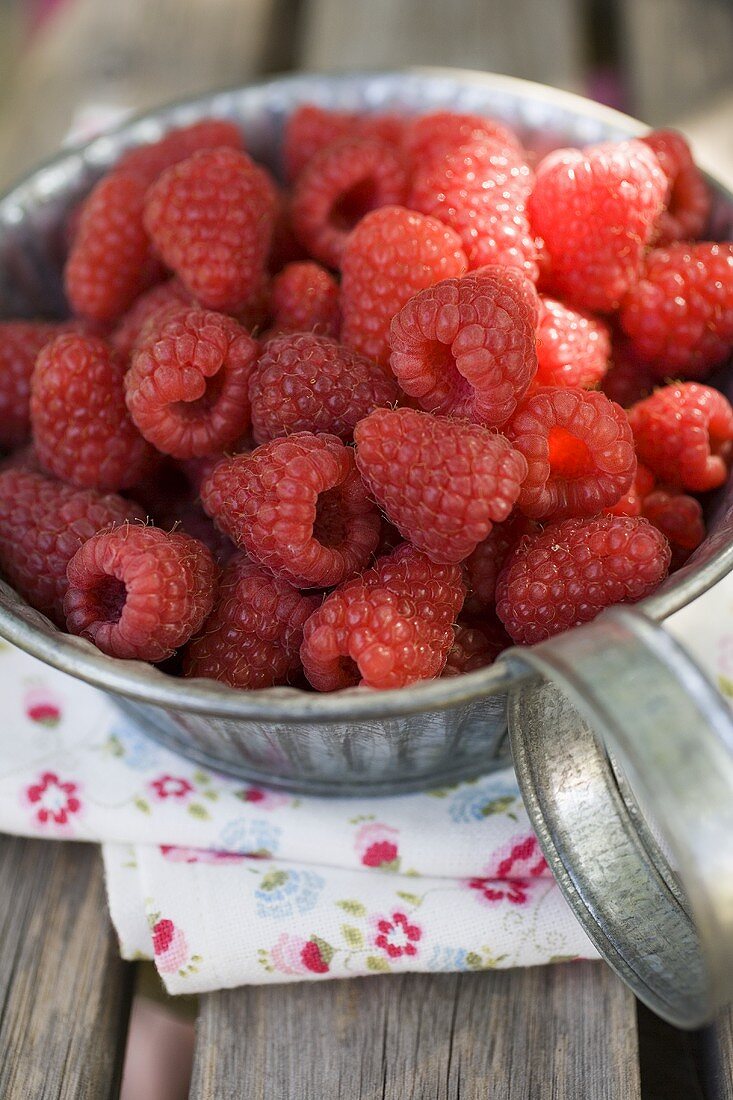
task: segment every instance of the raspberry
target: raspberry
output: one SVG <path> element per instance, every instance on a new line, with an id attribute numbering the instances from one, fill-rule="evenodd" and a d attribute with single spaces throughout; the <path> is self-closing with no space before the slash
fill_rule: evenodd
<path id="1" fill-rule="evenodd" d="M 245 154 L 233 149 L 221 148 L 199 152 L 166 170 L 148 191 L 144 216 L 145 224 L 161 257 L 202 305 L 211 309 L 235 312 L 246 304 L 262 280 L 273 230 L 277 201 L 275 188 L 268 175 Z"/>
<path id="2" fill-rule="evenodd" d="M 462 562 L 488 535 L 493 523 L 507 519 L 518 496 L 528 466 L 503 437 L 483 427 L 408 409 L 377 409 L 355 426 L 356 464 L 369 491 L 404 537 L 438 564 Z"/>
<path id="3" fill-rule="evenodd" d="M 73 556 L 67 567 L 68 589 L 63 603 L 69 632 L 86 638 L 112 657 L 160 662 L 169 657 L 198 631 L 213 607 L 218 576 L 218 569 L 208 549 L 195 539 L 181 533 L 167 533 L 155 527 L 128 525 L 95 535 L 86 541 Z"/>
<path id="4" fill-rule="evenodd" d="M 286 121 L 284 129 L 282 153 L 286 174 L 290 180 L 294 180 L 318 152 L 335 142 L 348 136 L 356 124 L 358 116 L 353 113 L 330 111 L 313 104 L 304 104 L 296 109 Z"/>
<path id="5" fill-rule="evenodd" d="M 521 145 L 516 135 L 507 127 L 495 120 L 476 115 L 455 112 L 448 110 L 439 110 L 417 118 L 408 123 L 405 139 L 405 146 L 412 163 L 418 170 L 433 162 L 441 160 L 464 146 L 489 141 L 495 144 L 515 149 L 521 153 Z"/>
<path id="6" fill-rule="evenodd" d="M 404 202 L 407 186 L 406 169 L 401 155 L 390 146 L 376 139 L 352 137 L 327 147 L 313 158 L 297 179 L 292 204 L 293 223 L 297 236 L 314 258 L 331 267 L 339 267 L 347 236 L 362 217 L 372 209 Z"/>
<path id="7" fill-rule="evenodd" d="M 249 389 L 252 411 L 252 426 L 255 440 L 259 443 L 298 431 L 333 434 L 347 442 L 351 441 L 355 424 L 375 408 L 396 403 L 398 390 L 395 381 L 389 372 L 368 359 L 326 337 L 308 334 L 279 335 L 269 340 L 250 381 Z"/>
<path id="8" fill-rule="evenodd" d="M 559 519 L 572 516 L 590 516 L 614 505 L 632 486 L 636 468 L 633 437 L 625 412 L 600 392 L 547 387 L 535 391 L 524 400 L 504 431 L 512 444 L 527 459 L 528 471 L 519 495 L 519 507 L 527 515 L 536 519 Z"/>
<path id="9" fill-rule="evenodd" d="M 551 298 L 541 296 L 540 318 L 537 330 L 537 355 L 538 367 L 534 382 L 535 386 L 556 386 L 594 388 L 600 383 L 608 368 L 611 346 L 609 329 L 603 321 L 584 312 L 575 310 Z"/>
<path id="10" fill-rule="evenodd" d="M 692 244 L 682 243 L 648 253 L 641 277 L 623 302 L 620 315 L 621 324 L 631 341 L 632 349 L 638 357 L 652 364 L 658 378 L 704 378 L 716 367 L 727 360 L 733 348 L 733 244 Z"/>
<path id="11" fill-rule="evenodd" d="M 705 526 L 702 508 L 699 501 L 689 495 L 669 490 L 659 489 L 647 494 L 642 503 L 642 515 L 665 535 L 677 556 L 681 550 L 688 554 L 698 547 L 705 537 Z"/>
<path id="12" fill-rule="evenodd" d="M 44 347 L 38 357 L 31 381 L 30 409 L 35 449 L 42 466 L 57 477 L 80 487 L 111 491 L 130 487 L 150 469 L 155 453 L 138 432 L 129 415 L 125 403 L 123 382 L 126 364 L 99 338 L 70 333 L 58 337 Z"/>
<path id="13" fill-rule="evenodd" d="M 355 465 L 352 451 L 335 436 L 302 432 L 263 444 L 249 455 L 231 457 L 219 463 L 201 487 L 201 500 L 206 511 L 224 531 L 256 561 L 301 589 L 335 586 L 365 567 L 378 542 L 381 518 L 368 497 Z"/>
<path id="14" fill-rule="evenodd" d="M 591 519 L 572 518 L 549 526 L 539 534 L 522 540 L 509 559 L 497 582 L 497 613 L 515 643 L 531 645 L 591 620 L 606 607 L 623 602 L 635 602 L 650 594 L 667 575 L 671 554 L 666 538 L 645 519 L 604 515 Z"/>
<path id="15" fill-rule="evenodd" d="M 414 174 L 407 205 L 448 225 L 458 233 L 466 253 L 470 270 L 489 264 L 501 264 L 520 268 L 532 282 L 538 279 L 537 251 L 525 207 L 531 184 L 531 172 L 519 150 L 488 139 L 482 144 L 465 145 L 437 161 L 430 161 Z"/>
<path id="16" fill-rule="evenodd" d="M 492 664 L 500 652 L 513 644 L 501 625 L 498 621 L 493 632 L 488 633 L 478 626 L 460 622 L 456 625 L 454 642 L 448 654 L 445 666 L 442 673 L 442 677 L 451 677 L 474 671 Z"/>
<path id="17" fill-rule="evenodd" d="M 277 196 L 275 221 L 267 267 L 270 273 L 277 273 L 288 264 L 308 260 L 308 255 L 296 237 L 292 222 L 291 195 L 278 189 Z"/>
<path id="18" fill-rule="evenodd" d="M 668 486 L 696 491 L 706 491 L 725 483 L 733 438 L 733 408 L 721 392 L 693 382 L 663 387 L 633 407 L 628 414 L 639 458 Z"/>
<path id="19" fill-rule="evenodd" d="M 335 337 L 338 333 L 340 326 L 339 286 L 334 277 L 319 264 L 309 261 L 287 264 L 272 281 L 272 308 L 275 326 L 283 331 L 304 332 L 312 331 Z"/>
<path id="20" fill-rule="evenodd" d="M 611 352 L 611 365 L 601 381 L 601 389 L 609 398 L 625 408 L 629 407 L 652 393 L 658 381 L 651 367 L 639 359 L 632 350 L 628 340 L 622 336 L 614 335 Z"/>
<path id="21" fill-rule="evenodd" d="M 100 322 L 114 321 L 125 312 L 149 282 L 150 243 L 143 223 L 143 210 L 147 185 L 139 175 L 114 170 L 98 182 L 84 203 L 75 237 L 64 272 L 66 294 L 73 312 Z"/>
<path id="22" fill-rule="evenodd" d="M 11 449 L 22 446 L 30 439 L 30 381 L 37 356 L 43 347 L 57 336 L 68 330 L 68 326 L 37 321 L 18 321 L 0 322 L 0 447 Z"/>
<path id="23" fill-rule="evenodd" d="M 390 361 L 389 334 L 392 318 L 416 292 L 443 279 L 462 276 L 467 268 L 467 260 L 457 233 L 436 220 L 398 206 L 385 206 L 366 215 L 349 236 L 343 252 L 341 297 L 343 314 L 342 339 L 361 353 L 385 365 Z"/>
<path id="24" fill-rule="evenodd" d="M 301 668 L 300 655 L 304 623 L 320 604 L 320 597 L 303 595 L 285 581 L 274 577 L 240 553 L 230 561 L 222 575 L 216 602 L 199 635 L 190 642 L 185 655 L 184 672 L 187 677 L 202 676 L 222 681 L 238 689 L 257 689 L 288 683 Z"/>
<path id="25" fill-rule="evenodd" d="M 643 514 L 642 506 L 645 498 L 654 490 L 656 479 L 650 470 L 641 463 L 637 463 L 637 470 L 631 488 L 616 504 L 605 510 L 610 514 L 626 516 L 638 516 Z"/>
<path id="26" fill-rule="evenodd" d="M 110 338 L 111 345 L 127 359 L 132 354 L 144 336 L 150 320 L 157 320 L 163 313 L 179 307 L 194 304 L 189 293 L 177 279 L 171 279 L 161 284 L 156 285 L 138 298 L 127 313 L 122 318 Z"/>
<path id="27" fill-rule="evenodd" d="M 512 550 L 525 535 L 537 533 L 538 528 L 535 523 L 520 513 L 516 512 L 508 520 L 494 525 L 486 538 L 480 542 L 464 563 L 464 573 L 468 590 L 464 611 L 469 614 L 482 614 L 494 606 L 496 585 L 499 574 Z"/>
<path id="28" fill-rule="evenodd" d="M 391 353 L 390 364 L 404 392 L 417 398 L 423 409 L 499 427 L 510 417 L 536 374 L 535 334 L 539 302 L 533 285 L 517 271 L 508 268 L 496 267 L 459 279 L 448 279 L 416 294 L 393 319 L 390 333 Z"/>
<path id="29" fill-rule="evenodd" d="M 665 244 L 678 240 L 691 240 L 699 237 L 706 227 L 710 211 L 711 197 L 709 189 L 702 174 L 694 162 L 689 145 L 681 133 L 671 130 L 656 130 L 640 139 L 653 150 L 666 177 L 668 183 L 665 207 L 657 219 L 654 236 L 657 244 Z"/>
<path id="30" fill-rule="evenodd" d="M 202 309 L 193 308 L 170 316 L 159 330 L 154 329 L 134 355 L 125 382 L 127 404 L 134 422 L 144 437 L 162 452 L 180 458 L 202 456 L 228 447 L 240 438 L 249 425 L 250 414 L 248 382 L 257 357 L 257 343 L 233 319 Z"/>
<path id="31" fill-rule="evenodd" d="M 318 691 L 331 691 L 355 685 L 379 689 L 399 688 L 419 680 L 439 676 L 454 640 L 453 623 L 462 603 L 464 594 L 459 567 L 435 564 L 408 544 L 403 544 L 388 556 L 381 558 L 361 576 L 345 583 L 330 594 L 305 624 L 301 656 L 307 678 Z"/>
<path id="32" fill-rule="evenodd" d="M 24 468 L 12 468 L 0 471 L 0 568 L 8 581 L 30 605 L 48 616 L 59 625 L 64 626 L 63 601 L 67 586 L 66 567 L 78 548 L 101 529 L 117 523 L 144 519 L 144 514 L 138 506 L 113 494 L 103 495 L 93 490 L 79 490 Z"/>
<path id="33" fill-rule="evenodd" d="M 639 274 L 645 246 L 650 240 L 656 220 L 662 208 L 667 182 L 653 152 L 639 140 L 614 144 L 603 144 L 583 149 L 564 149 L 553 152 L 539 164 L 534 188 L 527 204 L 533 229 L 543 240 L 550 259 L 552 284 L 555 294 L 582 308 L 604 312 L 614 310 Z"/>
<path id="34" fill-rule="evenodd" d="M 156 142 L 128 150 L 118 161 L 116 168 L 138 173 L 151 185 L 166 169 L 188 158 L 200 150 L 227 147 L 241 151 L 244 147 L 243 137 L 237 126 L 229 120 L 212 118 L 203 120 L 188 126 L 171 130 Z"/>

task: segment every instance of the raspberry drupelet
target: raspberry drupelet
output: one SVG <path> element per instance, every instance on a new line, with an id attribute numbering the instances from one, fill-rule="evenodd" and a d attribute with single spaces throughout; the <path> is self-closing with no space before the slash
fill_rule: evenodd
<path id="1" fill-rule="evenodd" d="M 415 293 L 447 278 L 463 276 L 467 269 L 467 259 L 457 233 L 437 220 L 399 206 L 385 206 L 366 215 L 357 225 L 346 241 L 341 264 L 342 276 L 341 298 L 343 315 L 341 340 L 380 363 L 387 364 L 390 356 L 389 335 L 392 318 Z"/>
<path id="2" fill-rule="evenodd" d="M 128 525 L 94 535 L 83 544 L 70 560 L 67 570 L 68 588 L 63 602 L 68 631 L 88 639 L 109 656 L 157 662 L 165 660 L 197 632 L 213 607 L 219 571 L 208 549 L 196 539 L 178 532 L 166 532 L 154 527 Z"/>
<path id="3" fill-rule="evenodd" d="M 511 417 L 536 374 L 537 364 L 535 337 L 538 315 L 538 298 L 533 284 L 515 269 L 499 267 L 486 268 L 480 273 L 449 279 L 419 292 L 409 300 L 392 321 L 390 333 L 391 352 L 390 365 L 404 392 L 415 398 L 426 411 L 463 418 L 490 426 L 500 426 Z"/>
<path id="4" fill-rule="evenodd" d="M 661 245 L 680 240 L 692 240 L 701 236 L 707 225 L 711 204 L 711 194 L 703 175 L 695 163 L 689 145 L 682 134 L 673 130 L 655 130 L 641 138 L 654 152 L 667 179 L 667 190 L 664 207 L 654 227 L 655 244 Z"/>
<path id="5" fill-rule="evenodd" d="M 637 516 L 642 515 L 642 506 L 645 498 L 655 489 L 656 479 L 652 472 L 641 463 L 637 462 L 636 473 L 632 485 L 625 495 L 621 497 L 617 503 L 605 510 L 614 515 Z"/>
<path id="6" fill-rule="evenodd" d="M 354 426 L 375 408 L 395 404 L 399 389 L 389 370 L 326 337 L 304 333 L 277 336 L 269 340 L 250 379 L 249 387 L 253 434 L 258 443 L 299 431 L 331 433 L 348 442 L 352 441 Z"/>
<path id="7" fill-rule="evenodd" d="M 421 170 L 431 163 L 441 160 L 463 147 L 488 142 L 522 152 L 521 143 L 511 129 L 496 120 L 477 115 L 446 110 L 438 110 L 411 120 L 408 124 L 405 136 L 405 148 L 412 164 Z"/>
<path id="8" fill-rule="evenodd" d="M 306 677 L 318 691 L 331 691 L 356 685 L 380 689 L 397 688 L 440 675 L 454 640 L 453 625 L 464 598 L 460 567 L 453 565 L 438 565 L 408 544 L 402 544 L 391 554 L 378 560 L 372 568 L 333 591 L 305 623 L 301 656 Z"/>
<path id="9" fill-rule="evenodd" d="M 511 555 L 498 579 L 496 595 L 498 616 L 514 641 L 519 644 L 532 645 L 593 619 L 606 607 L 623 602 L 636 602 L 655 590 L 667 574 L 671 555 L 667 539 L 645 519 L 603 515 L 592 519 L 572 518 L 548 526 L 539 534 L 523 538 Z"/>
<path id="10" fill-rule="evenodd" d="M 52 474 L 79 487 L 113 491 L 131 487 L 152 469 L 155 453 L 133 424 L 125 404 L 124 387 L 125 362 L 99 338 L 70 333 L 60 336 L 44 347 L 39 356 L 32 376 L 30 409 L 35 450 L 41 465 Z"/>
<path id="11" fill-rule="evenodd" d="M 313 257 L 329 267 L 339 268 L 348 235 L 362 217 L 371 210 L 386 205 L 402 204 L 406 196 L 407 172 L 402 155 L 391 146 L 380 140 L 355 136 L 326 147 L 312 159 L 297 179 L 292 202 L 292 219 L 297 236 Z"/>
<path id="12" fill-rule="evenodd" d="M 525 514 L 535 519 L 560 519 L 573 516 L 590 516 L 613 506 L 631 487 L 637 469 L 633 435 L 624 410 L 600 392 L 547 387 L 538 389 L 526 397 L 504 430 L 512 445 L 527 459 L 528 471 L 521 489 L 518 505 Z"/>
<path id="13" fill-rule="evenodd" d="M 594 388 L 600 384 L 608 368 L 611 349 L 610 331 L 604 321 L 585 312 L 573 309 L 552 298 L 541 296 L 539 323 L 537 329 L 537 373 L 534 380 L 534 386 L 556 386 Z"/>
<path id="14" fill-rule="evenodd" d="M 63 601 L 67 586 L 66 566 L 81 545 L 100 530 L 112 525 L 144 520 L 144 514 L 138 505 L 113 494 L 104 495 L 94 490 L 77 489 L 22 467 L 14 467 L 0 471 L 0 568 L 4 576 L 32 607 L 44 613 L 58 625 L 64 626 Z"/>
<path id="15" fill-rule="evenodd" d="M 699 501 L 693 497 L 675 490 L 656 489 L 645 496 L 642 502 L 642 515 L 666 536 L 671 545 L 675 564 L 680 564 L 702 543 L 706 532 L 702 507 Z"/>
<path id="16" fill-rule="evenodd" d="M 304 623 L 321 603 L 321 597 L 304 595 L 287 582 L 278 578 L 249 560 L 245 554 L 239 552 L 229 562 L 222 575 L 215 604 L 200 633 L 187 647 L 184 663 L 184 674 L 190 677 L 206 677 L 221 681 L 239 689 L 259 689 L 288 683 L 301 669 L 300 652 Z"/>
<path id="17" fill-rule="evenodd" d="M 579 149 L 562 149 L 549 154 L 537 167 L 535 184 L 528 201 L 528 209 L 533 231 L 542 238 L 550 263 L 549 282 L 555 295 L 581 308 L 603 312 L 614 311 L 639 274 L 645 246 L 649 243 L 666 194 L 667 180 L 651 150 L 638 139 L 614 144 L 608 143 Z"/>
<path id="18" fill-rule="evenodd" d="M 258 347 L 254 339 L 232 318 L 207 310 L 185 307 L 163 318 L 162 327 L 151 326 L 145 341 L 133 355 L 125 380 L 126 401 L 132 419 L 143 436 L 161 452 L 182 459 L 204 456 L 231 446 L 243 436 L 250 424 L 249 379 L 257 359 Z"/>
<path id="19" fill-rule="evenodd" d="M 128 359 L 144 337 L 150 323 L 157 324 L 161 318 L 169 312 L 177 311 L 180 307 L 196 305 L 191 296 L 179 280 L 170 279 L 153 287 L 137 298 L 129 310 L 120 320 L 110 337 L 110 343 L 122 355 Z"/>
<path id="20" fill-rule="evenodd" d="M 509 517 L 527 471 L 527 463 L 502 436 L 483 427 L 405 408 L 376 410 L 358 424 L 354 432 L 357 465 L 368 490 L 403 536 L 438 564 L 462 562 L 488 535 L 494 523 Z"/>
<path id="21" fill-rule="evenodd" d="M 340 328 L 340 295 L 339 286 L 333 275 L 320 265 L 311 261 L 289 263 L 273 278 L 271 292 L 272 311 L 275 328 L 283 331 L 304 332 L 312 331 L 327 336 L 337 336 Z"/>
<path id="22" fill-rule="evenodd" d="M 295 109 L 285 121 L 283 140 L 282 155 L 286 173 L 289 180 L 295 180 L 301 172 L 317 153 L 336 142 L 347 137 L 352 133 L 358 122 L 358 117 L 355 113 L 328 110 L 314 104 L 302 104 Z"/>
<path id="23" fill-rule="evenodd" d="M 708 386 L 690 382 L 663 387 L 630 409 L 628 415 L 639 459 L 667 486 L 700 492 L 715 488 L 725 482 L 733 447 L 733 409 L 722 393 Z"/>
<path id="24" fill-rule="evenodd" d="M 0 322 L 0 448 L 11 449 L 22 446 L 30 440 L 30 383 L 37 356 L 45 345 L 69 329 L 68 325 L 37 321 L 18 321 Z"/>
<path id="25" fill-rule="evenodd" d="M 122 156 L 115 167 L 140 174 L 150 185 L 168 168 L 202 150 L 226 147 L 242 151 L 244 147 L 243 135 L 235 123 L 225 119 L 212 118 L 171 130 L 156 142 L 128 150 Z"/>
<path id="26" fill-rule="evenodd" d="M 203 507 L 221 529 L 256 561 L 298 588 L 319 588 L 335 586 L 365 567 L 377 545 L 380 533 L 380 515 L 368 496 L 355 465 L 353 452 L 334 435 L 300 432 L 262 445 L 248 455 L 233 456 L 220 462 L 200 487 Z"/>
<path id="27" fill-rule="evenodd" d="M 481 542 L 464 562 L 464 574 L 468 590 L 464 610 L 468 615 L 480 615 L 494 607 L 497 579 L 509 555 L 524 535 L 535 534 L 539 531 L 538 525 L 516 510 L 509 519 L 501 523 L 494 524 L 486 539 Z"/>
<path id="28" fill-rule="evenodd" d="M 144 216 L 145 225 L 158 252 L 167 266 L 174 271 L 194 298 L 207 308 L 235 313 L 247 304 L 262 281 L 272 236 L 277 204 L 276 189 L 268 174 L 244 153 L 229 147 L 199 152 L 166 170 L 147 192 Z"/>
<path id="29" fill-rule="evenodd" d="M 446 678 L 474 671 L 492 664 L 501 652 L 513 643 L 498 620 L 494 623 L 489 621 L 485 630 L 483 622 L 478 625 L 460 621 L 456 624 L 454 642 L 448 654 L 445 666 L 441 675 Z"/>
<path id="30" fill-rule="evenodd" d="M 702 379 L 727 360 L 733 349 L 733 243 L 681 243 L 653 250 L 647 255 L 641 275 L 622 303 L 620 321 L 635 354 L 651 365 L 658 378 L 679 378 Z"/>

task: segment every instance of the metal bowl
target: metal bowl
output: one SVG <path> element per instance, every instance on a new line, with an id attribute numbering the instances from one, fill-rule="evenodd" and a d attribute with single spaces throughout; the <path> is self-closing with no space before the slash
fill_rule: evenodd
<path id="1" fill-rule="evenodd" d="M 245 778 L 304 792 L 340 794 L 405 791 L 469 777 L 508 763 L 506 693 L 517 678 L 515 661 L 463 676 L 380 693 L 358 688 L 323 696 L 287 688 L 241 692 L 211 681 L 175 679 L 146 664 L 109 659 L 85 641 L 61 633 L 0 582 L 0 636 L 53 666 L 103 689 L 154 738 L 211 767 Z M 63 153 L 19 184 L 0 203 L 0 316 L 62 316 L 65 308 L 60 277 L 64 254 L 63 218 L 125 148 L 157 139 L 168 129 L 209 115 L 232 118 L 242 126 L 251 154 L 279 172 L 278 153 L 284 120 L 297 104 L 309 101 L 342 109 L 418 113 L 444 106 L 498 117 L 519 130 L 531 148 L 623 139 L 645 131 L 640 122 L 576 96 L 508 77 L 451 70 L 415 70 L 406 72 L 331 76 L 299 75 L 214 94 L 154 112 L 76 150 Z M 733 566 L 733 485 L 711 507 L 711 534 L 690 563 L 642 606 L 647 616 L 658 622 L 702 593 Z M 716 196 L 712 232 L 720 240 L 731 236 L 733 196 L 713 182 Z"/>

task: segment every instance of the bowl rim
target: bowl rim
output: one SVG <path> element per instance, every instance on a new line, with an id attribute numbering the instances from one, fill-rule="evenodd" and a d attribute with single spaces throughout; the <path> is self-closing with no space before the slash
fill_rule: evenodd
<path id="1" fill-rule="evenodd" d="M 61 632 L 27 607 L 18 612 L 0 604 L 0 637 L 56 669 L 92 685 L 147 704 L 214 717 L 274 722 L 284 724 L 370 720 L 443 710 L 477 701 L 506 690 L 516 678 L 515 668 L 503 662 L 456 677 L 419 682 L 409 687 L 378 692 L 356 687 L 324 695 L 287 687 L 246 691 L 203 678 L 177 679 L 146 663 L 108 657 L 85 640 Z M 220 114 L 216 104 L 238 93 L 301 89 L 300 102 L 318 100 L 317 86 L 327 80 L 331 86 L 354 87 L 376 82 L 435 78 L 488 87 L 529 100 L 533 98 L 634 135 L 645 133 L 650 127 L 628 115 L 577 94 L 516 77 L 451 67 L 416 66 L 398 70 L 287 74 L 210 91 L 136 114 L 91 140 L 71 145 L 34 168 L 0 196 L 0 204 L 8 206 L 35 180 L 82 155 L 92 163 L 104 164 L 111 141 L 125 137 L 130 145 L 143 143 L 145 126 L 165 112 L 185 113 L 190 108 L 201 118 L 207 113 Z M 636 606 L 657 622 L 699 597 L 733 568 L 733 543 L 721 547 L 699 566 L 693 562 L 677 573 L 673 582 Z M 708 180 L 733 203 L 733 193 L 711 173 Z M 160 119 L 163 132 L 180 123 L 176 116 Z"/>

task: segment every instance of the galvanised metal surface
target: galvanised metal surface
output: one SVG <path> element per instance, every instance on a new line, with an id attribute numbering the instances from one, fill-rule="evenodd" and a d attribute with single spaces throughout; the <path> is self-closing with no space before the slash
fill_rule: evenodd
<path id="1" fill-rule="evenodd" d="M 244 777 L 303 791 L 340 794 L 402 791 L 475 775 L 507 762 L 506 693 L 516 674 L 514 664 L 501 664 L 461 677 L 420 684 L 406 690 L 377 693 L 358 688 L 326 696 L 284 688 L 240 693 L 211 681 L 174 679 L 145 664 L 110 659 L 84 641 L 63 634 L 30 609 L 8 588 L 0 584 L 0 635 L 57 668 L 103 688 L 153 736 L 208 765 Z M 79 149 L 62 154 L 16 187 L 0 203 L 0 316 L 60 316 L 64 308 L 60 275 L 64 253 L 63 218 L 126 147 L 158 138 L 166 129 L 212 115 L 233 118 L 242 125 L 250 152 L 277 170 L 283 120 L 298 103 L 313 101 L 326 106 L 369 111 L 393 110 L 415 113 L 443 107 L 498 116 L 518 129 L 530 145 L 538 148 L 621 139 L 644 131 L 640 123 L 581 98 L 511 78 L 449 70 L 416 70 L 402 73 L 292 76 L 217 94 L 157 111 Z M 733 496 L 722 493 L 713 518 L 713 533 L 691 563 L 643 606 L 657 621 L 697 596 L 732 567 Z M 730 237 L 733 198 L 717 187 L 713 233 L 720 239 Z"/>

